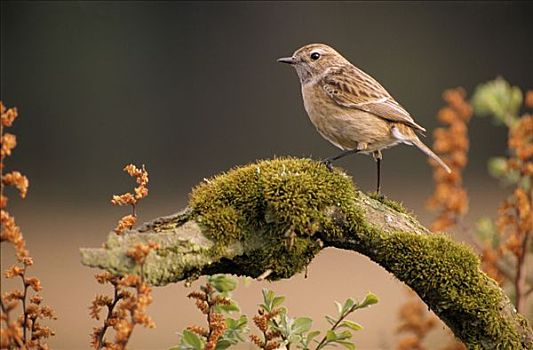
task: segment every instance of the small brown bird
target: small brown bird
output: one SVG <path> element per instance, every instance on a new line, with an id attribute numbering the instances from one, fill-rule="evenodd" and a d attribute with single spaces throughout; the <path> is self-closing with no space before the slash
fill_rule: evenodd
<path id="1" fill-rule="evenodd" d="M 449 167 L 429 148 L 421 142 L 415 132 L 425 132 L 424 128 L 416 123 L 409 113 L 373 78 L 353 65 L 333 48 L 323 44 L 309 44 L 295 51 L 292 57 L 279 58 L 278 62 L 290 64 L 295 68 L 301 83 L 304 106 L 311 121 L 323 137 L 344 152 L 322 161 L 332 170 L 332 161 L 357 152 L 372 154 L 377 163 L 377 192 L 380 193 L 380 171 L 382 155 L 381 150 L 403 143 L 416 146 L 427 155 L 439 163 L 447 172 L 451 172 Z"/>

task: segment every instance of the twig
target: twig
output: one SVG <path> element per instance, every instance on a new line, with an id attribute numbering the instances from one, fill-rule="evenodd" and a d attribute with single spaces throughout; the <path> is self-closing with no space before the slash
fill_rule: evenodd
<path id="1" fill-rule="evenodd" d="M 31 317 L 32 324 L 30 338 L 32 340 L 34 340 L 34 335 L 36 322 L 37 320 L 37 316 L 33 316 L 35 317 Z"/>
<path id="2" fill-rule="evenodd" d="M 211 285 L 208 283 L 206 283 L 207 288 L 207 292 L 205 293 L 206 297 L 206 301 L 208 305 L 208 308 L 206 316 L 207 320 L 208 328 L 208 333 L 207 338 L 208 342 L 211 337 L 213 331 L 211 325 L 211 314 L 213 309 L 213 305 L 211 296 L 212 292 L 211 289 Z"/>
<path id="3" fill-rule="evenodd" d="M 24 288 L 23 296 L 22 300 L 23 316 L 23 338 L 24 344 L 26 344 L 27 338 L 27 327 L 28 315 L 26 307 L 26 304 L 27 292 L 29 284 L 27 284 L 25 279 L 26 267 L 25 267 L 23 271 L 23 274 L 20 276 L 23 282 Z"/>
<path id="4" fill-rule="evenodd" d="M 291 344 L 292 343 L 288 342 L 288 338 L 281 332 L 279 332 L 279 334 L 282 340 L 287 342 L 286 345 L 286 350 L 290 350 L 290 346 Z M 278 328 L 280 327 L 278 323 L 275 319 L 276 318 L 272 318 L 272 321 L 275 327 Z"/>
<path id="5" fill-rule="evenodd" d="M 521 244 L 519 253 L 517 257 L 516 271 L 515 284 L 514 282 L 516 299 L 515 300 L 516 308 L 518 312 L 522 312 L 525 306 L 526 294 L 524 290 L 526 287 L 526 256 L 528 247 L 530 232 L 525 232 L 522 244 Z"/>
<path id="6" fill-rule="evenodd" d="M 266 271 L 261 274 L 261 275 L 257 277 L 257 281 L 261 281 L 266 279 L 272 272 L 272 270 L 271 269 L 267 269 Z"/>
<path id="7" fill-rule="evenodd" d="M 349 314 L 353 312 L 358 308 L 359 304 L 354 304 L 352 307 L 339 317 L 339 319 L 334 323 L 330 329 L 332 331 L 334 331 L 338 326 Z M 318 350 L 322 348 L 327 340 L 327 336 L 326 334 L 318 344 L 315 350 Z"/>
<path id="8" fill-rule="evenodd" d="M 510 281 L 514 280 L 515 276 L 513 272 L 513 266 L 508 265 L 512 264 L 509 260 L 509 255 L 502 255 L 499 260 L 495 261 L 494 266 L 498 271 L 500 273 L 505 277 L 505 279 Z M 469 243 L 474 247 L 478 254 L 482 254 L 483 248 L 478 241 L 474 240 L 470 240 Z M 533 281 L 533 277 L 526 276 L 527 279 Z"/>
<path id="9" fill-rule="evenodd" d="M 114 297 L 113 301 L 111 305 L 108 305 L 108 313 L 102 329 L 100 332 L 97 343 L 96 349 L 102 349 L 104 340 L 104 337 L 107 330 L 108 329 L 110 320 L 113 318 L 113 312 L 114 308 L 118 302 L 122 299 L 123 295 L 122 293 L 119 293 L 118 283 L 114 283 Z"/>
<path id="10" fill-rule="evenodd" d="M 10 323 L 11 323 L 10 318 L 9 312 L 8 312 L 7 308 L 4 303 L 3 298 L 0 298 L 0 303 L 1 309 L 5 316 L 5 318 L 4 320 L 7 326 L 9 327 Z M 11 338 L 14 339 L 17 344 L 16 345 L 20 348 L 22 349 L 24 347 L 24 343 L 22 341 L 19 337 L 15 337 Z M 11 348 L 12 347 L 8 348 L 11 349 Z"/>

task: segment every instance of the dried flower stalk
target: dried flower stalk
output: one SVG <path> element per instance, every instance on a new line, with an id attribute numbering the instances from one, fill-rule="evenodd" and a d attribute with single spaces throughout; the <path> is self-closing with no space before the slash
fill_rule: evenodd
<path id="1" fill-rule="evenodd" d="M 5 270 L 4 275 L 6 279 L 20 278 L 22 283 L 22 290 L 14 290 L 3 294 L 0 298 L 1 311 L 0 316 L 0 348 L 47 349 L 46 339 L 55 334 L 51 329 L 41 324 L 42 319 L 56 319 L 54 311 L 48 306 L 42 304 L 42 297 L 36 293 L 42 290 L 41 281 L 36 277 L 27 276 L 27 269 L 34 264 L 26 247 L 26 243 L 20 228 L 16 223 L 15 218 L 7 212 L 8 197 L 4 195 L 5 186 L 11 186 L 17 189 L 21 198 L 26 198 L 29 185 L 29 179 L 18 171 L 13 171 L 4 174 L 5 158 L 11 155 L 17 144 L 15 135 L 8 133 L 4 133 L 4 127 L 10 127 L 18 116 L 17 108 L 6 108 L 0 100 L 0 112 L 1 116 L 0 131 L 1 146 L 0 151 L 0 221 L 1 225 L 0 242 L 13 245 L 18 262 Z M 20 306 L 22 314 L 14 319 L 12 313 Z"/>
<path id="2" fill-rule="evenodd" d="M 510 126 L 509 131 L 508 146 L 510 155 L 506 160 L 506 171 L 518 173 L 521 179 L 511 195 L 502 202 L 498 210 L 498 217 L 496 221 L 496 226 L 500 244 L 495 247 L 485 243 L 482 255 L 483 266 L 486 272 L 501 283 L 512 282 L 515 294 L 515 306 L 519 312 L 524 312 L 526 298 L 533 288 L 528 283 L 526 277 L 526 259 L 531 238 L 533 234 L 533 194 L 531 189 L 533 176 L 533 115 L 524 114 L 515 124 Z M 507 273 L 500 262 L 507 255 L 513 256 L 514 261 L 512 274 Z M 526 98 L 526 102 L 532 102 L 533 98 Z M 533 95 L 530 91 L 527 96 Z"/>
<path id="3" fill-rule="evenodd" d="M 427 311 L 423 303 L 417 297 L 415 293 L 410 291 L 409 294 L 409 298 L 400 308 L 399 313 L 400 323 L 396 331 L 398 333 L 407 333 L 400 338 L 395 349 L 400 350 L 424 350 L 428 348 L 423 343 L 426 337 L 438 324 L 438 320 Z"/>
<path id="4" fill-rule="evenodd" d="M 472 115 L 472 108 L 465 100 L 465 91 L 460 88 L 444 91 L 443 98 L 448 105 L 439 110 L 437 117 L 439 121 L 447 126 L 435 129 L 433 134 L 435 139 L 433 149 L 451 168 L 452 172 L 448 173 L 435 163 L 431 163 L 434 169 L 435 189 L 433 195 L 427 200 L 427 208 L 440 211 L 439 215 L 432 221 L 431 228 L 434 232 L 445 230 L 459 223 L 461 219 L 468 211 L 468 196 L 463 186 L 462 173 L 468 161 L 469 140 L 468 135 L 468 123 Z"/>
<path id="5" fill-rule="evenodd" d="M 134 193 L 127 193 L 120 195 L 112 195 L 111 203 L 115 205 L 122 206 L 130 205 L 132 208 L 132 213 L 121 218 L 114 230 L 119 235 L 124 233 L 126 229 L 131 229 L 136 222 L 137 218 L 136 211 L 136 206 L 141 199 L 145 198 L 148 194 L 148 181 L 149 183 L 148 173 L 143 165 L 140 169 L 132 164 L 127 164 L 123 170 L 136 179 L 138 186 L 134 188 Z"/>
<path id="6" fill-rule="evenodd" d="M 141 276 L 135 275 L 126 275 L 122 277 L 114 276 L 107 272 L 96 274 L 95 277 L 100 284 L 110 283 L 114 288 L 113 297 L 102 295 L 96 295 L 89 308 L 91 319 L 100 320 L 100 314 L 103 308 L 107 308 L 107 314 L 102 326 L 94 328 L 91 337 L 91 346 L 95 349 L 125 349 L 128 343 L 134 328 L 137 325 L 141 325 L 147 328 L 154 328 L 155 324 L 151 318 L 147 315 L 146 310 L 148 306 L 152 302 L 151 289 Z M 146 258 L 152 249 L 157 249 L 158 245 L 150 241 L 148 244 L 138 244 L 127 253 L 140 266 L 142 272 L 142 267 Z M 113 329 L 115 333 L 113 342 L 106 340 L 105 335 L 109 328 Z"/>
<path id="7" fill-rule="evenodd" d="M 443 94 L 443 98 L 447 105 L 438 111 L 437 118 L 444 126 L 435 129 L 433 133 L 434 138 L 433 149 L 450 167 L 453 172 L 447 173 L 437 163 L 429 162 L 433 167 L 433 176 L 435 184 L 435 191 L 427 201 L 426 205 L 430 210 L 439 211 L 438 216 L 432 221 L 431 228 L 433 232 L 443 231 L 459 224 L 468 210 L 468 197 L 467 192 L 463 185 L 462 173 L 468 161 L 469 140 L 468 135 L 468 124 L 474 110 L 465 99 L 466 93 L 462 88 L 446 90 Z M 416 349 L 421 350 L 427 349 L 423 343 L 428 333 L 437 326 L 438 320 L 427 311 L 425 305 L 411 292 L 411 297 L 401 308 L 399 313 L 400 325 L 396 332 L 403 334 L 397 345 L 398 350 Z M 464 345 L 455 342 L 454 346 L 464 348 Z"/>
<path id="8" fill-rule="evenodd" d="M 188 327 L 187 330 L 195 333 L 205 338 L 206 342 L 204 350 L 214 350 L 218 341 L 226 329 L 226 321 L 223 314 L 215 311 L 216 305 L 228 305 L 230 300 L 215 293 L 215 289 L 208 281 L 201 289 L 200 291 L 191 292 L 188 297 L 195 300 L 196 307 L 206 316 L 207 320 L 208 329 L 194 325 Z"/>

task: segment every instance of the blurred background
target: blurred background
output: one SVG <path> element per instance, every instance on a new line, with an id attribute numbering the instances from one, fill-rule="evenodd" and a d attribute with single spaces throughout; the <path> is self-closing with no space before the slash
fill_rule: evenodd
<path id="1" fill-rule="evenodd" d="M 431 143 L 431 131 L 437 126 L 436 111 L 443 105 L 441 95 L 445 89 L 461 86 L 471 95 L 476 85 L 500 75 L 524 90 L 533 87 L 532 2 L 115 2 L 1 2 L 1 99 L 7 107 L 16 106 L 20 116 L 9 131 L 17 135 L 18 144 L 13 157 L 7 159 L 6 170 L 17 169 L 30 178 L 30 192 L 23 202 L 11 192 L 10 210 L 22 228 L 35 263 L 30 272 L 42 278 L 44 300 L 58 312 L 59 320 L 49 323 L 57 334 L 49 344 L 58 349 L 88 349 L 89 333 L 96 322 L 88 319 L 88 304 L 97 292 L 106 291 L 92 277 L 95 271 L 80 265 L 78 247 L 99 246 L 127 209 L 111 207 L 110 195 L 131 190 L 134 182 L 120 170 L 126 163 L 145 164 L 150 174 L 150 195 L 139 206 L 140 222 L 175 212 L 186 206 L 190 188 L 204 179 L 234 166 L 276 156 L 289 155 L 321 159 L 338 151 L 316 133 L 304 110 L 297 76 L 291 67 L 276 63 L 276 58 L 286 56 L 307 43 L 322 42 L 333 46 L 353 63 L 377 79 L 429 132 L 425 142 Z M 333 301 L 352 296 L 362 298 L 369 290 L 380 296 L 380 304 L 353 317 L 366 328 L 354 337 L 359 349 L 394 349 L 398 307 L 406 298 L 405 288 L 383 269 L 357 254 L 332 249 L 322 252 L 310 265 L 307 279 L 302 274 L 286 281 L 244 284 L 234 293 L 244 312 L 252 315 L 261 299 L 261 288 L 267 287 L 287 296 L 286 303 L 292 315 L 312 316 L 318 329 L 327 327 L 322 315 L 335 312 Z M 498 204 L 508 192 L 486 173 L 487 158 L 505 153 L 507 130 L 493 126 L 489 120 L 476 118 L 470 123 L 471 151 L 464 179 L 470 196 L 469 224 L 482 215 L 495 216 Z M 423 154 L 413 148 L 402 146 L 383 152 L 383 193 L 404 202 L 427 225 L 433 216 L 424 207 L 424 200 L 433 192 L 432 171 Z M 156 330 L 135 329 L 130 348 L 149 349 L 167 348 L 178 343 L 177 331 L 204 320 L 185 296 L 192 290 L 180 284 L 156 289 L 149 311 L 157 324 Z M 338 162 L 364 190 L 375 190 L 375 166 L 372 158 L 358 155 Z M 13 260 L 12 251 L 2 247 L 2 270 Z"/>

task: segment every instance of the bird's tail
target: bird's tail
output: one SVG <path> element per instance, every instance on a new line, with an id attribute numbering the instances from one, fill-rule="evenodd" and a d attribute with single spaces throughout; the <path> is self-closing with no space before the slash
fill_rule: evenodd
<path id="1" fill-rule="evenodd" d="M 409 141 L 423 152 L 438 163 L 441 166 L 449 173 L 451 173 L 451 169 L 446 165 L 442 159 L 437 156 L 434 152 L 421 141 L 417 138 L 414 139 Z"/>

